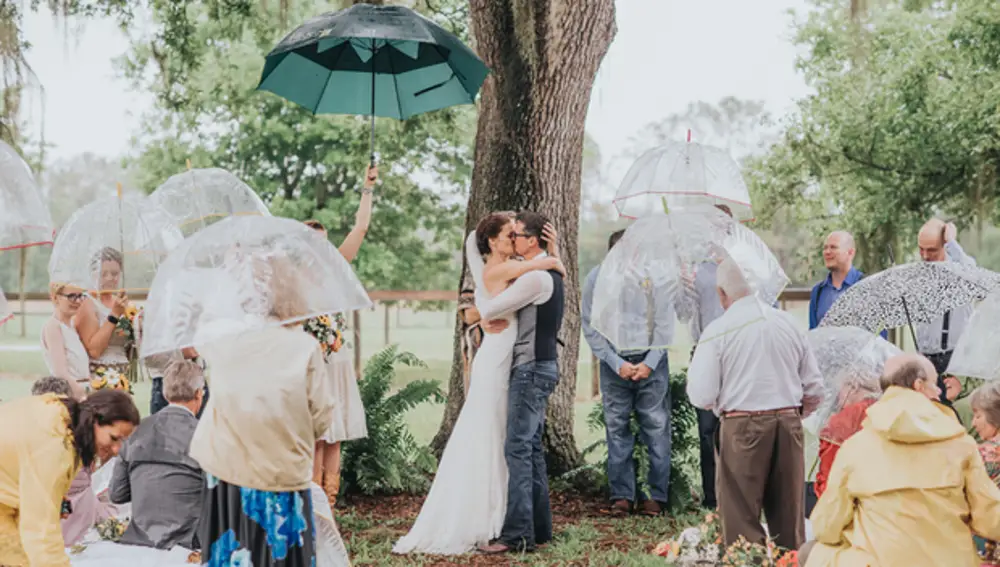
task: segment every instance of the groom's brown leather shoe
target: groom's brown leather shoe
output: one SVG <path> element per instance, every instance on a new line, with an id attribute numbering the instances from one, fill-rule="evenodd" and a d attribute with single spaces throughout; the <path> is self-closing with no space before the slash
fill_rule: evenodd
<path id="1" fill-rule="evenodd" d="M 610 509 L 610 515 L 620 517 L 629 515 L 631 511 L 631 507 L 630 503 L 626 500 L 616 500 L 612 505 Z"/>
<path id="2" fill-rule="evenodd" d="M 507 553 L 513 549 L 502 542 L 496 541 L 486 546 L 480 546 L 479 549 L 482 553 L 487 554 L 500 554 Z"/>

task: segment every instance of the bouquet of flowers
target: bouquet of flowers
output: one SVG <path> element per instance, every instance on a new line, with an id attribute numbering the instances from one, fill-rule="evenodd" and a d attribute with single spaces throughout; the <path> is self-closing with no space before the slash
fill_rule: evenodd
<path id="1" fill-rule="evenodd" d="M 116 518 L 109 518 L 95 525 L 99 537 L 103 540 L 114 542 L 120 541 L 128 526 L 128 522 L 120 520 Z"/>
<path id="2" fill-rule="evenodd" d="M 125 338 L 125 350 L 129 361 L 125 374 L 129 382 L 133 383 L 142 379 L 142 367 L 138 356 L 141 337 L 141 327 L 144 310 L 130 303 L 123 314 L 118 320 L 116 331 L 118 335 Z"/>
<path id="3" fill-rule="evenodd" d="M 723 545 L 721 527 L 716 513 L 708 513 L 700 525 L 683 530 L 676 538 L 662 542 L 654 548 L 653 553 L 667 559 L 667 564 L 687 567 L 704 566 L 729 567 L 743 567 L 747 565 L 758 565 L 762 567 L 798 567 L 797 551 L 782 550 L 769 541 L 764 545 L 750 543 L 741 536 L 737 541 L 727 548 Z"/>
<path id="4" fill-rule="evenodd" d="M 125 375 L 112 368 L 101 366 L 94 370 L 94 378 L 91 379 L 90 384 L 91 390 L 95 391 L 103 389 L 115 389 L 133 393 L 131 381 Z"/>
<path id="5" fill-rule="evenodd" d="M 331 317 L 327 315 L 324 315 L 306 320 L 303 325 L 304 330 L 308 332 L 318 340 L 323 350 L 324 356 L 328 359 L 331 354 L 339 351 L 343 345 L 343 335 L 337 324 L 336 317 Z"/>

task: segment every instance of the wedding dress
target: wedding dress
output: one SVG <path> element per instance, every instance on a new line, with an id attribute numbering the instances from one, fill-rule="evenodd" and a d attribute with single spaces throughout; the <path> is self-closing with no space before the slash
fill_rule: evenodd
<path id="1" fill-rule="evenodd" d="M 509 327 L 499 334 L 486 334 L 472 364 L 469 392 L 444 452 L 433 484 L 413 527 L 393 548 L 394 553 L 421 553 L 447 555 L 467 553 L 499 536 L 506 512 L 508 474 L 504 454 L 507 420 L 507 402 L 513 347 L 517 332 L 516 318 L 509 318 Z M 475 283 L 477 305 L 488 298 L 483 279 L 484 262 L 477 250 L 474 231 L 466 240 L 466 255 Z"/>

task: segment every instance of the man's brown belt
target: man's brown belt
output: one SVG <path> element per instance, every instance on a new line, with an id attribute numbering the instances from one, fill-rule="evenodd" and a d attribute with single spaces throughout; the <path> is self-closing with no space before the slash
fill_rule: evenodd
<path id="1" fill-rule="evenodd" d="M 731 411 L 723 412 L 722 418 L 743 417 L 755 416 L 774 415 L 800 414 L 800 407 L 787 407 L 783 408 L 757 411 Z"/>

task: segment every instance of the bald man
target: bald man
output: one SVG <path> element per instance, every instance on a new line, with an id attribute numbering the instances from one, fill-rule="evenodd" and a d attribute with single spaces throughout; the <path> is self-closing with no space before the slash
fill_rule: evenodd
<path id="1" fill-rule="evenodd" d="M 813 287 L 810 297 L 809 312 L 809 329 L 818 327 L 826 313 L 841 294 L 865 276 L 862 272 L 853 267 L 853 260 L 856 254 L 854 239 L 850 233 L 843 231 L 836 231 L 827 236 L 823 249 L 823 257 L 825 266 L 829 271 L 827 277 Z"/>
<path id="2" fill-rule="evenodd" d="M 918 351 L 926 356 L 934 365 L 938 373 L 943 375 L 946 371 L 953 351 L 973 311 L 973 306 L 969 305 L 947 313 L 933 322 L 915 324 Z M 957 241 L 957 230 L 954 224 L 934 218 L 925 223 L 918 235 L 919 254 L 924 262 L 955 262 L 965 265 L 976 266 L 976 260 L 965 253 Z M 946 404 L 949 400 L 942 399 Z M 945 385 L 942 380 L 942 390 Z"/>

